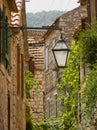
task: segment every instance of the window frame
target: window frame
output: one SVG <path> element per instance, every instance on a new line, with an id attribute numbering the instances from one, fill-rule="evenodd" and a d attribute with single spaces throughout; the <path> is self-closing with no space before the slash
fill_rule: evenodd
<path id="1" fill-rule="evenodd" d="M 1 43 L 0 47 L 1 51 L 0 49 L 1 53 L 1 61 L 4 65 L 7 70 L 7 71 L 10 75 L 11 71 L 11 57 L 10 59 L 11 55 L 10 47 L 11 49 L 10 38 L 10 29 L 8 27 L 8 17 L 6 15 L 6 7 L 3 5 L 1 12 Z"/>
<path id="2" fill-rule="evenodd" d="M 45 51 L 45 70 L 47 71 L 49 68 L 49 48 L 50 47 L 46 46 Z"/>

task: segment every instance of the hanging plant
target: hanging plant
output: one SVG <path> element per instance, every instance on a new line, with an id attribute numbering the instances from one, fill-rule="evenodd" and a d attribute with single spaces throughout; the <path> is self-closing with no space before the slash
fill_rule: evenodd
<path id="1" fill-rule="evenodd" d="M 71 51 L 72 49 L 69 60 L 68 65 L 64 70 L 63 75 L 61 80 L 61 84 L 60 82 L 59 87 L 61 91 L 60 98 L 63 99 L 65 108 L 64 109 L 64 114 L 63 112 L 62 116 L 64 120 L 63 122 L 64 126 L 64 130 L 66 129 L 67 130 L 76 130 L 77 128 L 78 119 L 77 118 L 78 100 L 79 86 L 80 88 L 79 83 L 79 66 L 80 60 L 79 45 L 77 41 L 73 41 L 72 44 Z M 64 94 L 65 91 L 65 96 Z"/>
<path id="2" fill-rule="evenodd" d="M 39 88 L 39 85 L 37 81 L 35 79 L 33 74 L 31 73 L 33 72 L 27 71 L 25 76 L 26 84 L 26 98 L 31 98 L 31 92 L 33 88 L 36 89 L 37 92 Z"/>
<path id="3" fill-rule="evenodd" d="M 84 91 L 82 93 L 82 103 L 86 104 L 85 105 L 84 109 L 83 110 L 84 114 L 88 116 L 89 114 L 90 116 L 96 104 L 97 98 L 97 77 L 96 79 L 97 75 L 97 66 L 95 63 L 93 66 L 93 69 L 89 71 L 87 75 L 86 74 L 85 83 L 86 83 L 85 86 Z"/>
<path id="4" fill-rule="evenodd" d="M 89 28 L 89 29 L 82 31 L 79 35 L 79 41 L 78 39 L 80 46 L 81 58 L 84 63 L 87 63 L 92 65 L 93 64 L 97 62 L 97 28 Z"/>

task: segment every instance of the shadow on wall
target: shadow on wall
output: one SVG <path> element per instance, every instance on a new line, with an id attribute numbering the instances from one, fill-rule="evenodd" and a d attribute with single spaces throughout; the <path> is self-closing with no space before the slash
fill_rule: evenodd
<path id="1" fill-rule="evenodd" d="M 1 120 L 0 121 L 0 130 L 4 130 L 3 124 Z"/>

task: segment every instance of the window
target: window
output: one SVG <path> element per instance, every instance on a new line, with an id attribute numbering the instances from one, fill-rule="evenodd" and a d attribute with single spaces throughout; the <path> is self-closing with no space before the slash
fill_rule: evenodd
<path id="1" fill-rule="evenodd" d="M 97 20 L 97 0 L 95 0 L 95 6 L 96 18 Z"/>
<path id="2" fill-rule="evenodd" d="M 24 95 L 24 56 L 25 55 L 21 54 L 21 96 L 23 99 Z"/>
<path id="3" fill-rule="evenodd" d="M 46 72 L 48 70 L 49 66 L 49 56 L 48 47 L 46 47 L 45 54 L 45 62 Z"/>
<path id="4" fill-rule="evenodd" d="M 10 92 L 8 90 L 8 130 L 10 130 Z"/>
<path id="5" fill-rule="evenodd" d="M 52 58 L 53 68 L 51 69 L 56 70 L 57 65 L 55 61 L 55 59 L 53 53 L 52 54 Z M 56 43 L 56 38 L 53 38 L 52 43 L 52 49 L 55 45 Z"/>
<path id="6" fill-rule="evenodd" d="M 32 58 L 30 58 L 29 63 L 29 71 L 31 71 L 34 75 L 34 60 L 33 62 Z"/>
<path id="7" fill-rule="evenodd" d="M 86 0 L 80 0 L 81 5 L 85 5 L 86 4 Z"/>
<path id="8" fill-rule="evenodd" d="M 47 118 L 51 117 L 50 116 L 50 99 L 48 97 L 47 102 Z"/>
<path id="9" fill-rule="evenodd" d="M 1 22 L 0 23 L 0 63 L 1 61 Z M 0 10 L 0 21 L 2 20 L 1 17 L 1 7 Z"/>
<path id="10" fill-rule="evenodd" d="M 90 24 L 91 20 L 91 9 L 90 0 L 87 1 L 88 3 L 87 9 L 88 13 L 88 21 Z"/>
<path id="11" fill-rule="evenodd" d="M 57 117 L 58 115 L 58 111 L 57 108 L 58 110 L 57 106 L 58 108 L 57 101 L 57 97 L 58 97 L 56 93 L 54 96 L 54 116 Z"/>
<path id="12" fill-rule="evenodd" d="M 1 60 L 8 72 L 9 74 L 10 72 L 10 29 L 8 27 L 8 18 L 5 14 L 5 10 L 6 12 L 4 4 L 2 9 L 1 16 L 1 28 L 2 26 L 1 33 L 1 51 L 2 57 L 1 55 Z"/>
<path id="13" fill-rule="evenodd" d="M 83 18 L 81 19 L 82 29 L 86 29 L 86 23 L 88 23 L 88 18 L 86 17 L 87 18 Z"/>
<path id="14" fill-rule="evenodd" d="M 20 78 L 21 80 L 20 75 L 20 47 L 18 43 L 17 46 L 17 93 L 19 96 L 20 92 Z"/>

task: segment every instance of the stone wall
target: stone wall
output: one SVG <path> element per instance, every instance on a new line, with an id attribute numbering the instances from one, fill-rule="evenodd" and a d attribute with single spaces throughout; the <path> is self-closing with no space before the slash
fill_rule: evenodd
<path id="1" fill-rule="evenodd" d="M 44 104 L 44 98 L 43 100 L 44 96 L 44 72 L 40 70 L 35 70 L 35 74 L 34 72 L 35 76 L 36 81 L 39 83 L 39 88 L 37 89 L 33 89 L 32 92 L 32 97 L 31 101 L 32 107 L 32 112 L 36 121 L 41 121 L 44 117 L 44 107 L 43 109 L 44 105 L 43 102 Z"/>
<path id="2" fill-rule="evenodd" d="M 41 121 L 44 117 L 44 43 L 43 39 L 44 41 L 43 37 L 44 31 L 37 31 L 29 30 L 28 33 L 28 38 L 29 50 L 30 62 L 33 64 L 30 64 L 30 69 L 31 67 L 30 71 L 32 71 L 33 75 L 34 73 L 35 79 L 38 83 L 39 84 L 39 88 L 37 89 L 32 89 L 31 98 L 30 102 L 32 106 L 32 112 L 35 120 L 37 121 Z"/>
<path id="3" fill-rule="evenodd" d="M 45 35 L 45 53 L 49 53 L 45 55 L 45 60 L 46 62 L 45 67 L 46 65 L 45 74 L 45 113 L 47 118 L 51 117 L 49 116 L 53 116 L 57 117 L 60 112 L 61 107 L 60 107 L 62 103 L 60 102 L 56 102 L 55 97 L 57 97 L 59 95 L 59 91 L 57 85 L 60 81 L 60 77 L 61 79 L 63 69 L 59 69 L 56 65 L 55 60 L 52 53 L 52 49 L 54 46 L 56 42 L 60 37 L 60 31 L 58 30 L 48 30 Z M 56 21 L 52 24 L 52 28 L 54 26 L 62 27 L 62 32 L 61 32 L 63 37 L 66 41 L 66 42 L 69 47 L 73 39 L 73 35 L 76 28 L 78 28 L 81 24 L 81 19 L 86 17 L 87 16 L 87 12 L 86 8 L 82 7 L 84 8 L 79 7 L 64 14 L 55 20 Z M 48 51 L 46 50 L 47 48 L 48 50 Z M 56 113 L 58 114 L 55 114 Z"/>
<path id="4" fill-rule="evenodd" d="M 25 110 L 25 88 L 24 75 L 25 71 L 24 68 L 25 64 L 25 60 L 24 43 L 25 45 L 24 38 L 24 33 L 23 32 L 19 30 L 19 31 L 15 29 L 11 29 L 11 35 L 9 36 L 10 42 L 10 58 L 11 68 L 10 72 L 8 72 L 6 67 L 0 56 L 0 130 L 25 130 L 26 128 Z M 4 4 L 4 5 L 6 8 L 6 15 L 8 18 L 8 23 L 11 24 L 11 12 L 18 11 L 14 9 L 16 8 L 15 1 L 12 1 L 12 2 L 9 8 L 9 2 L 6 0 L 2 0 L 0 7 Z M 20 52 L 18 55 L 17 47 L 19 43 L 20 48 Z M 19 75 L 18 75 L 17 71 L 18 71 L 17 65 L 19 65 L 21 69 L 20 68 Z M 20 87 L 17 83 L 18 76 L 20 79 Z M 20 92 L 19 95 L 17 92 L 18 88 L 19 86 Z M 20 62 L 18 63 L 17 57 L 18 58 L 20 58 Z M 0 40 L 0 46 L 1 47 L 2 40 L 1 42 Z M 23 22 L 25 23 L 25 18 Z M 0 50 L 1 51 L 2 47 Z M 20 74 L 20 78 L 19 76 Z M 1 55 L 1 52 L 0 53 Z"/>

